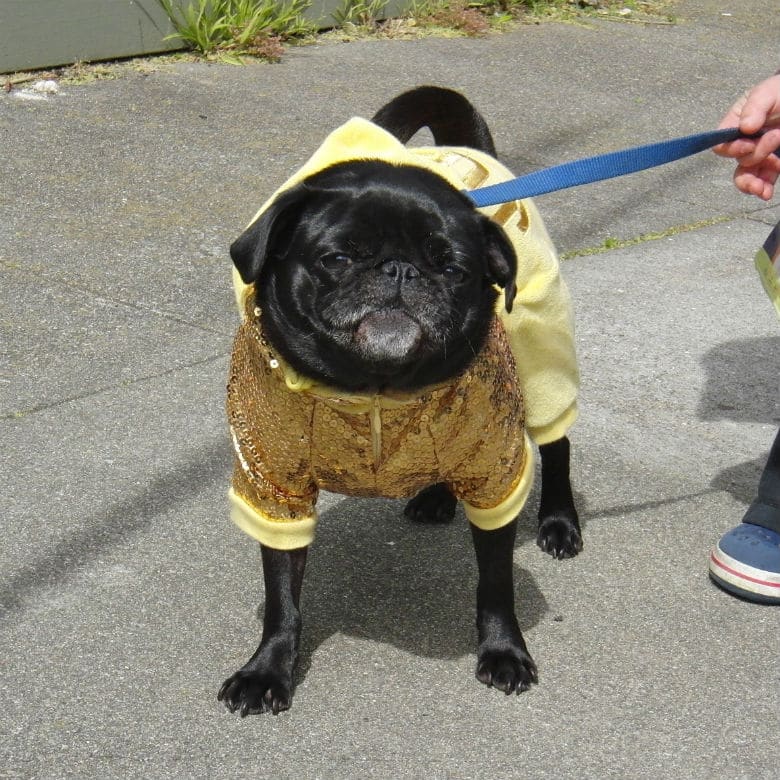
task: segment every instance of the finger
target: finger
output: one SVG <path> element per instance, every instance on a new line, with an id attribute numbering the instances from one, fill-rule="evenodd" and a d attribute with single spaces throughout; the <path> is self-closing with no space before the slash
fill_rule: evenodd
<path id="1" fill-rule="evenodd" d="M 755 166 L 750 168 L 746 168 L 739 166 L 736 170 L 734 176 L 734 185 L 743 193 L 756 196 L 764 200 L 770 200 L 774 191 L 774 185 L 778 177 L 778 171 L 769 166 Z"/>
<path id="2" fill-rule="evenodd" d="M 756 165 L 771 156 L 776 150 L 780 149 L 780 127 L 769 130 L 757 139 L 740 139 L 713 147 L 713 151 L 722 156 L 739 159 L 740 165 L 747 167 Z"/>
<path id="3" fill-rule="evenodd" d="M 745 159 L 740 161 L 744 164 L 751 165 L 757 164 L 764 160 L 768 159 L 780 146 L 780 129 L 776 129 L 769 130 L 759 138 L 753 151 L 747 155 Z"/>
<path id="4" fill-rule="evenodd" d="M 771 115 L 780 111 L 780 79 L 776 76 L 768 79 L 751 89 L 740 111 L 739 128 L 746 133 L 754 133 L 766 126 L 767 122 Z"/>
<path id="5" fill-rule="evenodd" d="M 753 195 L 763 199 L 764 193 L 764 183 L 752 173 L 741 171 L 738 169 L 734 172 L 733 181 L 736 188 L 741 192 L 747 195 Z"/>
<path id="6" fill-rule="evenodd" d="M 740 138 L 730 142 L 718 145 L 713 147 L 713 151 L 721 156 L 740 159 L 753 154 L 756 148 L 758 142 L 753 139 Z"/>
<path id="7" fill-rule="evenodd" d="M 762 190 L 758 195 L 758 197 L 767 202 L 771 200 L 773 195 L 774 189 L 774 185 L 768 182 L 764 182 L 762 186 Z"/>
<path id="8" fill-rule="evenodd" d="M 719 127 L 737 127 L 742 116 L 744 107 L 748 99 L 749 91 L 745 90 L 734 103 L 721 121 Z"/>

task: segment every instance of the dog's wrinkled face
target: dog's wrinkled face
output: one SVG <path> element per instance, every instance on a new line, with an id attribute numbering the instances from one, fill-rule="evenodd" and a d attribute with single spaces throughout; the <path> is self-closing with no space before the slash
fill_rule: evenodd
<path id="1" fill-rule="evenodd" d="M 245 283 L 255 282 L 265 335 L 281 356 L 300 373 L 346 390 L 415 389 L 459 374 L 481 347 L 497 300 L 495 286 L 504 287 L 508 309 L 512 305 L 516 264 L 515 254 L 504 233 L 443 179 L 424 169 L 363 160 L 331 166 L 281 195 L 231 247 L 231 255 Z"/>

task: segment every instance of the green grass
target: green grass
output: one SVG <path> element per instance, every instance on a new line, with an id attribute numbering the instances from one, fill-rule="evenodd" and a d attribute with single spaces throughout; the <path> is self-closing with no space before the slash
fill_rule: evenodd
<path id="1" fill-rule="evenodd" d="M 279 59 L 283 50 L 282 43 L 293 38 L 311 35 L 314 31 L 314 25 L 303 17 L 303 13 L 310 4 L 309 0 L 288 0 L 282 3 L 275 0 L 158 0 L 174 25 L 176 33 L 170 37 L 178 37 L 190 48 L 204 55 L 220 54 L 224 57 L 231 56 L 251 55 L 273 60 Z"/>
<path id="2" fill-rule="evenodd" d="M 342 0 L 341 4 L 332 14 L 337 26 L 342 27 L 352 26 L 371 27 L 376 25 L 383 16 L 388 0 Z"/>

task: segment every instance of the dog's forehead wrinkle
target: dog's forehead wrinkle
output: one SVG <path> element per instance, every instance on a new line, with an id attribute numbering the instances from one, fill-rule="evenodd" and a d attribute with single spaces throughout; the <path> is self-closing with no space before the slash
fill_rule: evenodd
<path id="1" fill-rule="evenodd" d="M 441 257 L 448 257 L 456 253 L 466 257 L 467 252 L 453 247 L 449 241 L 442 237 L 435 241 L 427 241 L 426 234 L 416 230 L 414 226 L 399 220 L 397 224 L 358 222 L 340 226 L 334 230 L 324 232 L 317 238 L 321 253 L 328 251 L 343 251 L 355 259 L 383 261 L 390 259 L 405 259 L 409 261 L 423 261 L 427 258 L 434 259 Z"/>

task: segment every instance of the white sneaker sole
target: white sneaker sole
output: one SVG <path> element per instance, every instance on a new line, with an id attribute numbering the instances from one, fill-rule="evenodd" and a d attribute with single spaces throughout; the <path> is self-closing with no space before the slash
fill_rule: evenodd
<path id="1" fill-rule="evenodd" d="M 731 557 L 716 547 L 710 557 L 709 568 L 712 575 L 715 579 L 732 586 L 735 590 L 764 597 L 764 599 L 775 600 L 780 604 L 780 573 L 767 572 L 747 565 Z"/>

